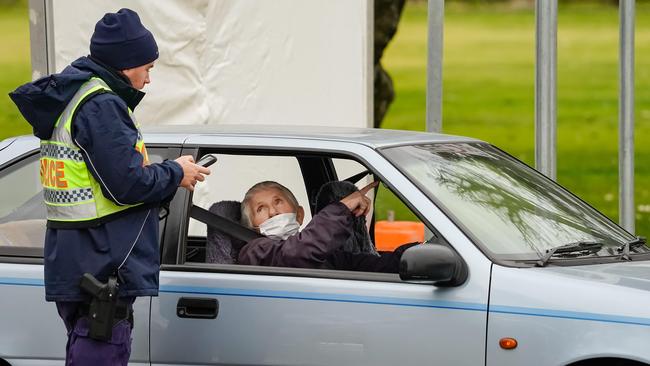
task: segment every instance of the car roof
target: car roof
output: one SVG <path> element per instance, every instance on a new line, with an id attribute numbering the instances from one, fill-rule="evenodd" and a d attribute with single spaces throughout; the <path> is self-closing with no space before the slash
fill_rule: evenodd
<path id="1" fill-rule="evenodd" d="M 375 148 L 409 144 L 452 142 L 478 142 L 479 140 L 467 137 L 425 132 L 383 129 L 328 126 L 257 125 L 235 125 L 221 124 L 219 125 L 172 125 L 144 127 L 143 132 L 147 135 L 174 135 L 182 141 L 192 136 L 205 136 L 254 137 L 272 137 L 292 139 L 337 141 L 361 144 Z"/>
<path id="2" fill-rule="evenodd" d="M 181 144 L 193 136 L 219 136 L 253 138 L 263 138 L 274 137 L 288 139 L 335 141 L 360 144 L 376 149 L 393 146 L 430 143 L 461 142 L 480 142 L 480 140 L 467 137 L 416 131 L 328 126 L 259 125 L 235 125 L 222 124 L 218 125 L 179 125 L 147 126 L 143 127 L 143 131 L 146 136 L 144 140 L 160 143 Z M 38 140 L 35 136 L 21 136 L 15 138 L 18 143 L 36 144 Z M 14 141 L 4 141 L 9 143 Z"/>

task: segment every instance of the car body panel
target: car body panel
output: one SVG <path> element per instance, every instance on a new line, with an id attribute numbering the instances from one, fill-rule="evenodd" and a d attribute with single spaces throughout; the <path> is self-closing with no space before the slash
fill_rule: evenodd
<path id="1" fill-rule="evenodd" d="M 4 150 L 6 148 L 12 144 L 17 139 L 14 137 L 10 138 L 8 138 L 4 140 L 0 141 L 0 151 Z"/>
<path id="2" fill-rule="evenodd" d="M 650 337 L 650 261 L 566 267 L 524 268 L 511 268 L 494 265 L 490 296 L 487 365 L 519 365 L 535 356 L 546 365 L 560 365 L 597 356 L 630 358 L 650 364 L 650 349 L 646 346 Z M 520 342 L 516 350 L 504 350 L 499 348 L 498 341 L 504 337 L 512 337 Z"/>
<path id="3" fill-rule="evenodd" d="M 220 138 L 262 138 L 304 140 L 338 142 L 345 142 L 364 145 L 375 149 L 401 145 L 405 144 L 480 141 L 475 139 L 467 137 L 433 133 L 398 130 L 319 126 L 267 125 L 216 125 L 200 125 L 176 126 L 170 125 L 145 128 L 144 132 L 149 133 L 149 136 L 160 134 L 166 134 L 178 137 L 184 134 L 193 139 L 199 136 L 211 136 Z"/>
<path id="4" fill-rule="evenodd" d="M 455 364 L 460 360 L 468 364 L 482 364 L 483 360 L 486 305 L 464 288 L 440 289 L 427 285 L 302 278 L 283 276 L 263 276 L 203 273 L 199 276 L 181 272 L 161 272 L 161 294 L 152 301 L 152 364 L 175 364 L 180 363 L 199 364 L 304 365 L 424 365 L 434 357 L 442 364 Z M 219 313 L 216 319 L 183 319 L 174 315 L 179 297 L 206 297 L 218 299 Z M 426 339 L 429 346 L 424 350 L 416 339 Z M 183 354 L 182 350 L 192 348 L 192 354 Z M 177 339 L 167 336 L 176 333 Z"/>

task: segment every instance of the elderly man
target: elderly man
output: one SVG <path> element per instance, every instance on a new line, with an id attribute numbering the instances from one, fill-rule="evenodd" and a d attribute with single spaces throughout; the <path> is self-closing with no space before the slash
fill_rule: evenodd
<path id="1" fill-rule="evenodd" d="M 353 235 L 353 217 L 366 216 L 372 202 L 364 195 L 378 185 L 376 181 L 323 208 L 302 231 L 298 231 L 304 219 L 304 210 L 298 203 L 292 192 L 277 182 L 266 181 L 257 184 L 250 188 L 243 199 L 241 207 L 243 224 L 259 231 L 264 237 L 252 240 L 242 247 L 238 256 L 238 264 L 270 266 L 331 269 L 397 273 L 399 269 L 399 261 L 402 252 L 413 244 L 407 244 L 400 247 L 394 252 L 379 255 L 368 253 L 351 253 L 342 250 L 343 245 L 349 237 Z"/>

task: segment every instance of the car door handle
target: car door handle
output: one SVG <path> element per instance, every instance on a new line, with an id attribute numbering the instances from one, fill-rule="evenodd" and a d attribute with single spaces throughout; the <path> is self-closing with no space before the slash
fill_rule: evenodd
<path id="1" fill-rule="evenodd" d="M 177 308 L 177 316 L 181 318 L 215 319 L 217 317 L 219 305 L 217 299 L 211 298 L 204 298 L 182 297 L 178 299 Z"/>

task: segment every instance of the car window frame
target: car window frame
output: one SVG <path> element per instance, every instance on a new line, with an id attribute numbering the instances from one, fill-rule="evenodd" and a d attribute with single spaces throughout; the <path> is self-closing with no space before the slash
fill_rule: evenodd
<path id="1" fill-rule="evenodd" d="M 208 273 L 231 273 L 255 275 L 302 277 L 382 282 L 404 283 L 397 273 L 385 273 L 338 270 L 280 267 L 260 266 L 190 262 L 185 262 L 185 257 L 188 238 L 189 209 L 192 202 L 192 193 L 186 190 L 179 190 L 170 205 L 170 216 L 173 211 L 174 227 L 165 238 L 161 252 L 161 269 L 171 271 L 203 272 Z M 214 145 L 209 147 L 189 146 L 184 146 L 181 155 L 192 155 L 196 160 L 200 154 L 213 153 L 218 154 L 295 156 L 300 154 L 330 158 L 337 158 L 353 160 L 365 167 L 374 175 L 378 177 L 387 188 L 408 207 L 433 235 L 437 236 L 442 243 L 449 246 L 455 251 L 448 241 L 403 195 L 361 156 L 352 152 L 344 152 L 339 150 L 323 149 L 251 147 L 225 146 Z M 336 171 L 332 163 L 331 168 L 336 178 Z"/>
<path id="2" fill-rule="evenodd" d="M 202 156 L 208 154 L 222 154 L 244 156 L 250 155 L 257 156 L 268 156 L 291 157 L 295 158 L 300 169 L 300 173 L 303 179 L 304 187 L 307 195 L 310 212 L 313 218 L 315 207 L 315 203 L 313 199 L 322 184 L 314 184 L 314 175 L 310 163 L 314 163 L 305 160 L 322 160 L 318 163 L 324 168 L 325 173 L 320 175 L 322 179 L 337 180 L 336 171 L 331 161 L 325 161 L 328 156 L 319 155 L 315 156 L 312 152 L 306 153 L 299 158 L 300 153 L 277 151 L 270 153 L 266 150 L 262 150 L 264 153 L 257 153 L 255 148 L 252 153 L 249 148 L 241 150 L 236 153 L 229 149 L 219 148 L 196 148 L 189 150 L 184 150 L 183 154 L 191 154 L 196 161 Z M 178 237 L 179 243 L 177 251 L 177 257 L 176 264 L 183 263 L 188 263 L 186 260 L 188 241 L 190 237 L 188 234 L 190 215 L 186 215 L 187 219 L 180 223 L 180 228 L 181 236 Z M 182 190 L 187 195 L 182 198 L 184 209 L 189 213 L 190 208 L 193 203 L 193 192 Z M 308 178 L 305 174 L 305 171 L 311 171 Z M 168 262 L 164 262 L 161 257 L 161 263 L 169 264 Z M 199 263 L 197 262 L 188 262 L 191 263 Z M 174 209 L 178 209 L 177 205 Z M 181 234 L 185 231 L 185 235 Z"/>

